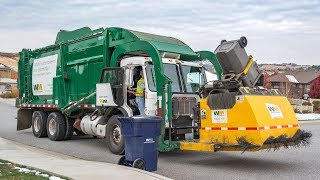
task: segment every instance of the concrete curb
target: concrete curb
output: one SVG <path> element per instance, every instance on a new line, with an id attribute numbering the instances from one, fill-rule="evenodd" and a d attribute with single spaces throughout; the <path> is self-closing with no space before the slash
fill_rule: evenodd
<path id="1" fill-rule="evenodd" d="M 133 179 L 155 180 L 164 179 L 170 179 L 163 176 L 145 171 L 133 168 L 108 163 L 89 161 L 84 160 L 65 155 L 58 153 L 37 148 L 16 142 L 1 138 L 0 139 L 0 159 L 6 160 L 11 162 L 17 164 L 23 165 L 31 168 L 46 171 L 57 175 L 61 175 L 61 177 L 68 177 L 74 179 Z"/>
<path id="2" fill-rule="evenodd" d="M 3 103 L 10 105 L 15 106 L 15 103 L 16 99 L 14 98 L 0 98 L 0 102 Z"/>
<path id="3" fill-rule="evenodd" d="M 302 124 L 315 123 L 320 123 L 320 120 L 300 120 L 299 123 Z"/>

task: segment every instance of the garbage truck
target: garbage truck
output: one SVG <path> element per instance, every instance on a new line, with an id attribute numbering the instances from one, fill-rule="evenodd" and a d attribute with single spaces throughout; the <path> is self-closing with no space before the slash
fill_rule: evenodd
<path id="1" fill-rule="evenodd" d="M 140 32 L 116 27 L 93 29 L 86 27 L 71 31 L 59 30 L 54 44 L 34 50 L 24 49 L 19 53 L 20 58 L 18 64 L 19 73 L 18 80 L 19 94 L 17 100 L 17 130 L 21 130 L 31 128 L 35 137 L 47 137 L 53 141 L 70 140 L 74 134 L 105 138 L 106 144 L 110 151 L 115 154 L 124 154 L 124 139 L 121 135 L 121 125 L 118 117 L 130 117 L 140 115 L 154 115 L 162 117 L 161 130 L 158 148 L 160 152 L 170 151 L 177 149 L 199 151 L 238 150 L 256 150 L 279 147 L 298 146 L 309 142 L 311 134 L 300 129 L 292 108 L 287 99 L 276 90 L 268 90 L 260 87 L 263 78 L 262 74 L 252 56 L 248 56 L 244 49 L 248 40 L 244 37 L 234 41 L 222 41 L 215 51 L 194 51 L 185 43 L 175 38 Z M 140 113 L 136 100 L 138 80 L 144 78 L 143 85 L 144 112 Z M 206 77 L 206 67 L 201 64 L 205 60 L 211 62 L 219 79 L 211 82 Z"/>

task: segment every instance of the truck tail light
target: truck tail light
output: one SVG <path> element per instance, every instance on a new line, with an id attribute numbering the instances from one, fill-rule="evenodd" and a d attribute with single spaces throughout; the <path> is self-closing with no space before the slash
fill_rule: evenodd
<path id="1" fill-rule="evenodd" d="M 162 108 L 158 108 L 158 114 L 157 115 L 161 117 L 162 117 Z"/>
<path id="2" fill-rule="evenodd" d="M 18 99 L 21 99 L 22 97 L 20 93 L 20 90 L 18 90 Z"/>

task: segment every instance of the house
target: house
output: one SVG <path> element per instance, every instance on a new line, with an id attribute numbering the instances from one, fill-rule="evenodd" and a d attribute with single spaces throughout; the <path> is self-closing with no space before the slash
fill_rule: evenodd
<path id="1" fill-rule="evenodd" d="M 17 81 L 16 79 L 6 78 L 0 78 L 0 94 L 5 92 L 7 91 L 11 91 L 13 87 L 16 87 L 17 85 Z"/>
<path id="2" fill-rule="evenodd" d="M 298 71 L 296 72 L 287 72 L 274 75 L 269 77 L 269 83 L 271 83 L 272 88 L 277 89 L 284 95 L 290 98 L 303 98 L 303 94 L 308 94 L 310 90 L 310 86 L 313 80 L 320 76 L 320 72 L 314 71 Z"/>
<path id="3" fill-rule="evenodd" d="M 17 79 L 17 71 L 10 67 L 4 64 L 0 63 L 0 78 L 4 78 Z"/>
<path id="4" fill-rule="evenodd" d="M 1 63 L 0 64 L 0 78 L 10 78 L 11 76 L 11 68 L 10 67 L 5 65 Z"/>

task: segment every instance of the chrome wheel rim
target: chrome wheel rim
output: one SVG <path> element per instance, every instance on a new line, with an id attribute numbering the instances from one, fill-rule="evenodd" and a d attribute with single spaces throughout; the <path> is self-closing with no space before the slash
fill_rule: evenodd
<path id="1" fill-rule="evenodd" d="M 35 132 L 39 132 L 40 130 L 40 122 L 41 124 L 40 119 L 39 117 L 35 117 L 34 122 L 34 128 Z"/>
<path id="2" fill-rule="evenodd" d="M 112 133 L 112 137 L 113 141 L 115 144 L 119 144 L 121 140 L 121 130 L 119 126 L 115 124 L 113 127 Z"/>
<path id="3" fill-rule="evenodd" d="M 56 132 L 56 122 L 53 118 L 49 120 L 49 128 L 48 126 L 49 130 L 50 135 L 54 135 Z"/>

